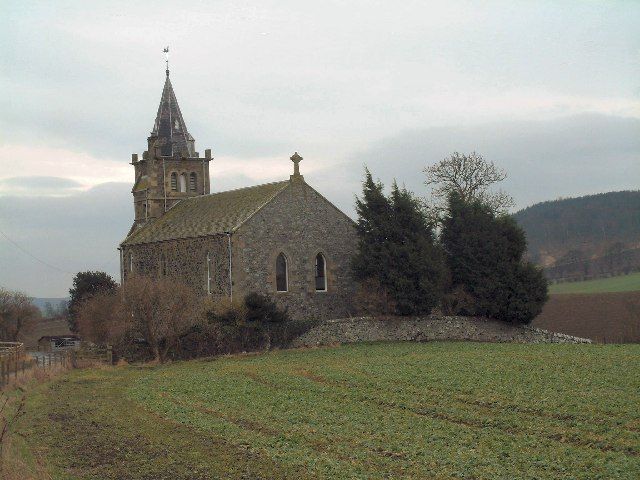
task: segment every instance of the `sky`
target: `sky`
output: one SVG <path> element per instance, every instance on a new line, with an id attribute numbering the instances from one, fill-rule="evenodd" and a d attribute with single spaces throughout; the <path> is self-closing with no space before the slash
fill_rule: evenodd
<path id="1" fill-rule="evenodd" d="M 300 166 L 306 181 L 352 217 L 365 165 L 387 186 L 395 179 L 419 195 L 428 196 L 422 169 L 455 152 L 477 151 L 509 172 L 502 188 L 513 195 L 518 209 L 543 200 L 640 187 L 640 2 L 632 1 L 360 1 L 311 1 L 49 2 L 2 0 L 0 14 L 0 286 L 40 297 L 66 297 L 76 271 L 103 270 L 118 278 L 118 246 L 133 221 L 131 153 L 142 153 L 153 124 L 166 74 L 162 48 L 169 46 L 172 84 L 197 151 L 211 148 L 215 158 L 210 167 L 213 192 L 283 179 L 292 173 L 291 154 L 297 150 L 304 158 Z"/>

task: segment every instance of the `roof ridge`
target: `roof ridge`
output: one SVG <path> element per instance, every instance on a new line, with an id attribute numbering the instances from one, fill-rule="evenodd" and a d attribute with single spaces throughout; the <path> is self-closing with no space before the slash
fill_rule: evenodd
<path id="1" fill-rule="evenodd" d="M 256 188 L 275 185 L 282 183 L 288 183 L 290 180 L 281 180 L 279 181 L 269 182 L 267 183 L 237 188 L 223 191 L 210 193 L 208 194 L 185 198 L 184 200 L 191 200 L 209 197 L 221 194 Z"/>

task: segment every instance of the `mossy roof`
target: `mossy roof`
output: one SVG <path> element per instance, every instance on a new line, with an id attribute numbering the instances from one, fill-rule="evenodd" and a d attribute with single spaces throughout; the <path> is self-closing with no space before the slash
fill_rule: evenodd
<path id="1" fill-rule="evenodd" d="M 169 210 L 161 217 L 135 230 L 123 241 L 121 245 L 131 245 L 157 242 L 175 239 L 198 237 L 229 232 L 233 232 L 237 229 L 290 184 L 289 180 L 183 199 Z"/>

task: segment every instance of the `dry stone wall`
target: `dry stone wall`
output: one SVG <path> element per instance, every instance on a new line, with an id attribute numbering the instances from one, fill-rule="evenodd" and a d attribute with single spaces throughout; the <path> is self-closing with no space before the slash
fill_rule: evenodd
<path id="1" fill-rule="evenodd" d="M 425 341 L 450 340 L 489 342 L 542 343 L 591 343 L 591 340 L 543 330 L 531 327 L 478 318 L 458 317 L 449 317 L 433 315 L 424 317 L 409 317 L 373 318 L 369 317 L 347 318 L 324 321 L 293 341 L 292 347 L 305 347 L 346 343 L 380 341 Z"/>

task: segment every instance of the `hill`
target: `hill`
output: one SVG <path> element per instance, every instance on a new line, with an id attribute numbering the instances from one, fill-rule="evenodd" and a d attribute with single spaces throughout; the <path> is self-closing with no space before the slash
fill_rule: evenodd
<path id="1" fill-rule="evenodd" d="M 631 270 L 640 267 L 640 254 L 633 253 L 640 248 L 640 191 L 620 191 L 544 202 L 533 205 L 516 213 L 514 217 L 526 232 L 530 259 L 546 267 L 571 264 L 577 267 L 563 273 L 570 276 L 585 270 L 585 262 L 592 263 L 597 259 L 601 259 L 593 272 L 587 272 L 586 276 L 596 276 L 624 268 L 626 264 L 631 263 Z M 551 276 L 557 279 L 563 275 Z"/>
<path id="2" fill-rule="evenodd" d="M 23 459 L 19 479 L 27 478 L 25 465 L 49 478 L 153 479 L 280 478 L 436 478 L 637 479 L 640 474 L 640 393 L 639 346 L 442 343 L 433 342 L 364 344 L 308 350 L 290 350 L 177 363 L 156 367 L 128 367 L 76 370 L 28 391 L 21 413 L 9 432 L 16 461 Z"/>

